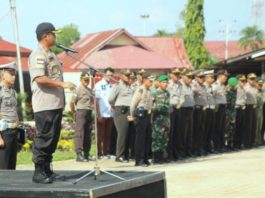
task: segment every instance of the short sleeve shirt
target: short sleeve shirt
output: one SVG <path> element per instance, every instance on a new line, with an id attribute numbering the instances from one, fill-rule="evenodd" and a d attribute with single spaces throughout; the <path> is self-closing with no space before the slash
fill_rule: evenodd
<path id="1" fill-rule="evenodd" d="M 72 97 L 72 101 L 75 103 L 76 107 L 76 109 L 92 109 L 93 103 L 93 98 L 91 90 L 92 89 L 86 88 L 83 86 L 81 84 L 73 95 Z"/>
<path id="2" fill-rule="evenodd" d="M 106 117 L 104 118 L 112 117 L 112 112 L 111 107 L 108 100 L 112 88 L 112 84 L 107 82 L 104 78 L 97 83 L 96 84 L 94 90 L 96 99 L 98 100 L 99 108 L 100 113 L 101 117 Z"/>
<path id="3" fill-rule="evenodd" d="M 1 86 L 0 97 L 0 114 L 1 118 L 0 119 L 2 119 L 10 121 L 16 121 L 17 117 L 17 106 L 16 91 L 12 88 L 8 88 L 2 85 L 0 85 Z"/>
<path id="4" fill-rule="evenodd" d="M 32 99 L 33 112 L 39 112 L 48 110 L 63 109 L 65 105 L 65 98 L 64 89 L 59 87 L 57 88 L 53 88 L 43 85 L 38 84 L 35 80 L 36 77 L 46 76 L 53 80 L 63 81 L 63 73 L 61 64 L 59 60 L 56 56 L 52 51 L 45 51 L 40 44 L 37 49 L 32 52 L 29 58 L 29 70 L 31 79 Z"/>

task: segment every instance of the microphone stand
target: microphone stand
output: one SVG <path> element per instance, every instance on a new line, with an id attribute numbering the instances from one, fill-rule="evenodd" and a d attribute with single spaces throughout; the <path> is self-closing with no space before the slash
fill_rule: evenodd
<path id="1" fill-rule="evenodd" d="M 77 184 L 80 181 L 92 174 L 94 174 L 94 179 L 97 180 L 97 176 L 100 175 L 101 172 L 109 175 L 119 179 L 123 181 L 127 180 L 126 179 L 114 174 L 107 171 L 101 170 L 98 163 L 98 146 L 97 148 L 98 142 L 98 135 L 97 118 L 97 114 L 96 101 L 95 94 L 92 94 L 94 99 L 94 110 L 95 114 L 94 119 L 95 125 L 95 138 L 96 148 L 95 165 L 94 170 L 89 171 L 79 178 L 74 181 L 73 184 Z M 94 86 L 95 86 L 95 77 L 96 73 L 100 73 L 103 74 L 103 73 L 95 69 L 90 65 L 76 57 L 70 53 L 69 52 L 71 51 L 66 51 L 66 54 L 75 60 L 87 66 L 92 77 L 92 81 Z"/>

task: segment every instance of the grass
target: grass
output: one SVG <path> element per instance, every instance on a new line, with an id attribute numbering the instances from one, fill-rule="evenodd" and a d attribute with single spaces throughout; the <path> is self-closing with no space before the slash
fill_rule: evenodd
<path id="1" fill-rule="evenodd" d="M 73 151 L 65 151 L 59 150 L 57 149 L 55 153 L 53 155 L 53 161 L 61 161 L 65 160 L 74 159 L 76 158 L 76 153 Z M 30 151 L 19 151 L 17 157 L 17 165 L 25 164 L 29 164 L 33 163 L 32 160 L 32 152 Z M 91 148 L 90 152 L 90 156 L 94 156 L 95 154 L 95 145 L 92 145 Z"/>

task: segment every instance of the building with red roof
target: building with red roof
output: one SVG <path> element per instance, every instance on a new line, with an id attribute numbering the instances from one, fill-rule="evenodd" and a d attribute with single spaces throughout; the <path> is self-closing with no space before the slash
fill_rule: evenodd
<path id="1" fill-rule="evenodd" d="M 73 55 L 78 59 L 87 64 L 92 66 L 97 69 L 103 69 L 107 67 L 111 67 L 115 69 L 138 69 L 142 68 L 152 70 L 161 70 L 179 67 L 186 67 L 191 68 L 191 66 L 185 52 L 184 44 L 179 41 L 179 49 L 174 49 L 175 53 L 179 53 L 181 54 L 169 56 L 167 53 L 161 53 L 160 51 L 153 48 L 139 38 L 133 36 L 124 29 L 118 29 L 114 30 L 90 34 L 81 39 L 71 46 L 71 47 L 75 49 L 80 53 Z M 67 72 L 77 70 L 87 69 L 87 66 L 77 61 L 65 53 L 61 53 L 59 56 L 63 63 L 64 71 Z"/>
<path id="2" fill-rule="evenodd" d="M 2 39 L 0 39 L 0 64 L 4 64 L 9 63 L 15 61 L 17 61 L 16 45 L 10 42 L 6 41 Z M 26 71 L 28 70 L 28 58 L 31 52 L 31 50 L 23 47 L 20 47 L 21 59 L 22 69 Z"/>

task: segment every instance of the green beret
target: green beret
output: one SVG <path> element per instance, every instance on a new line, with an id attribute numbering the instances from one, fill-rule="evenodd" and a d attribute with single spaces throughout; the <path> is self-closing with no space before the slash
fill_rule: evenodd
<path id="1" fill-rule="evenodd" d="M 156 79 L 160 82 L 165 81 L 168 81 L 168 76 L 166 75 L 161 75 Z"/>

